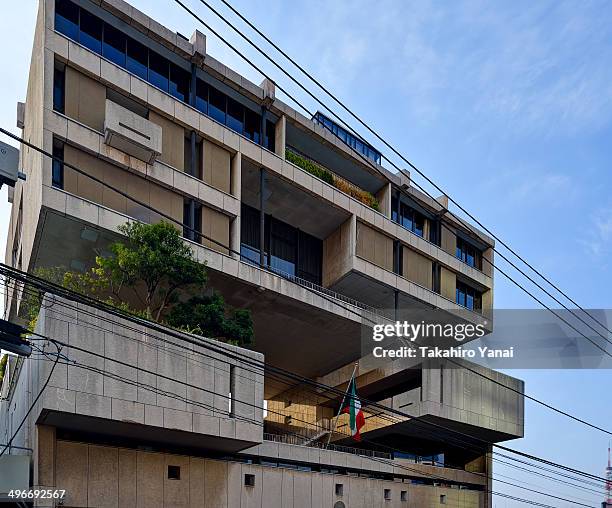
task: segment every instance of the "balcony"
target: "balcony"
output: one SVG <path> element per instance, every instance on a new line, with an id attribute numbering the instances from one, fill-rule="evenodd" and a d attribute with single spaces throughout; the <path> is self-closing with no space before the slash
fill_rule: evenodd
<path id="1" fill-rule="evenodd" d="M 354 198 L 377 211 L 380 211 L 380 203 L 372 193 L 364 190 L 333 172 L 315 161 L 300 153 L 294 148 L 286 146 L 286 159 L 297 166 Z"/>
<path id="2" fill-rule="evenodd" d="M 105 143 L 143 161 L 152 164 L 162 151 L 162 128 L 158 125 L 135 113 L 107 99 L 105 106 L 105 118 L 104 127 Z"/>

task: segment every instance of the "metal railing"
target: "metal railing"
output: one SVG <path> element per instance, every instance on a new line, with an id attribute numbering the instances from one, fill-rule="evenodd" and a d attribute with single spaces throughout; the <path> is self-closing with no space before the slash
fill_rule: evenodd
<path id="1" fill-rule="evenodd" d="M 310 438 L 294 434 L 276 434 L 264 433 L 263 437 L 265 441 L 269 441 L 298 446 L 302 446 L 338 452 L 375 458 L 389 459 L 389 460 L 393 459 L 393 455 L 389 453 L 372 450 L 325 443 L 317 441 L 312 442 L 307 445 L 305 443 Z"/>
<path id="2" fill-rule="evenodd" d="M 342 302 L 371 315 L 391 319 L 393 318 L 387 315 L 386 310 L 370 306 L 364 303 L 349 297 L 297 276 L 271 266 L 262 266 L 256 261 L 241 253 L 240 257 L 241 261 L 245 262 L 263 270 L 272 273 L 312 291 Z"/>

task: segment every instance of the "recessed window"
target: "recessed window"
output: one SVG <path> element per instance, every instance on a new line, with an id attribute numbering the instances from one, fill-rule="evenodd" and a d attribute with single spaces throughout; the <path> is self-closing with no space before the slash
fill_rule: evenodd
<path id="1" fill-rule="evenodd" d="M 335 495 L 338 496 L 343 496 L 343 484 L 335 484 Z"/>
<path id="2" fill-rule="evenodd" d="M 63 64 L 56 62 L 55 65 L 53 79 L 53 109 L 58 112 L 63 114 L 65 111 L 65 67 Z"/>
<path id="3" fill-rule="evenodd" d="M 63 163 L 64 155 L 64 144 L 58 140 L 54 140 L 53 145 L 53 152 L 52 154 L 54 158 L 52 161 L 52 186 L 63 190 L 64 184 L 64 167 Z"/>
<path id="4" fill-rule="evenodd" d="M 65 0 L 56 0 L 55 9 L 55 30 L 74 40 L 78 40 L 78 34 L 79 30 L 78 26 L 79 20 L 79 8 L 72 2 Z"/>
<path id="5" fill-rule="evenodd" d="M 482 294 L 477 290 L 458 281 L 456 287 L 456 303 L 471 310 L 478 312 L 482 312 Z"/>
<path id="6" fill-rule="evenodd" d="M 446 495 L 442 494 L 444 495 L 440 495 L 440 504 L 446 504 Z"/>
<path id="7" fill-rule="evenodd" d="M 80 9 L 80 21 L 79 42 L 86 47 L 99 54 L 101 53 L 102 47 L 102 21 L 98 18 L 84 9 Z"/>
<path id="8" fill-rule="evenodd" d="M 408 495 L 407 491 L 401 491 L 400 496 L 400 501 L 403 502 L 407 502 L 408 500 Z"/>
<path id="9" fill-rule="evenodd" d="M 180 480 L 180 466 L 168 465 L 168 473 L 167 475 L 169 480 Z"/>
<path id="10" fill-rule="evenodd" d="M 170 94 L 184 102 L 189 102 L 190 74 L 185 70 L 174 64 L 170 64 Z"/>
<path id="11" fill-rule="evenodd" d="M 462 261 L 470 266 L 478 269 L 482 269 L 482 255 L 481 251 L 472 245 L 468 242 L 458 237 L 457 236 L 456 249 L 456 257 Z"/>
<path id="12" fill-rule="evenodd" d="M 169 85 L 169 73 L 170 65 L 168 60 L 154 52 L 150 50 L 149 55 L 149 82 L 155 86 L 168 93 Z"/>
<path id="13" fill-rule="evenodd" d="M 255 475 L 253 474 L 245 474 L 244 477 L 244 485 L 248 487 L 254 487 L 255 485 Z"/>
<path id="14" fill-rule="evenodd" d="M 391 490 L 389 489 L 384 489 L 384 500 L 386 501 L 390 501 L 391 499 Z"/>
<path id="15" fill-rule="evenodd" d="M 226 96 L 219 91 L 211 87 L 209 90 L 209 115 L 215 120 L 225 125 L 226 117 Z"/>
<path id="16" fill-rule="evenodd" d="M 105 24 L 104 27 L 103 56 L 113 62 L 122 67 L 126 67 L 126 53 L 127 39 L 125 35 L 111 25 Z"/>
<path id="17" fill-rule="evenodd" d="M 148 50 L 144 45 L 128 37 L 127 44 L 127 70 L 147 81 L 148 78 Z"/>

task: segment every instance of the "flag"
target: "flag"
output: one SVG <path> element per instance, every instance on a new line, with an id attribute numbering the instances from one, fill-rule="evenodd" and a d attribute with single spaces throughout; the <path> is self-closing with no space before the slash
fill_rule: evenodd
<path id="1" fill-rule="evenodd" d="M 361 441 L 360 430 L 365 424 L 365 419 L 363 411 L 361 409 L 361 403 L 357 395 L 355 379 L 352 377 L 347 390 L 343 405 L 340 410 L 340 413 L 345 413 L 349 414 L 349 426 L 351 430 L 351 434 L 356 441 Z"/>

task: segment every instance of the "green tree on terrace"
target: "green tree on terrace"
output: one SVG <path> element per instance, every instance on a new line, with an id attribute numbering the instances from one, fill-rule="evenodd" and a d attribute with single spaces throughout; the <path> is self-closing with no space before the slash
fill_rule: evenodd
<path id="1" fill-rule="evenodd" d="M 225 302 L 222 296 L 206 287 L 207 273 L 205 265 L 197 261 L 191 248 L 182 239 L 178 230 L 168 223 L 146 224 L 131 222 L 117 227 L 126 239 L 109 245 L 110 256 L 97 256 L 95 266 L 85 273 L 64 272 L 62 285 L 84 294 L 96 297 L 124 310 L 184 330 L 239 345 L 250 345 L 253 341 L 253 326 L 250 311 L 242 309 L 231 309 Z"/>

